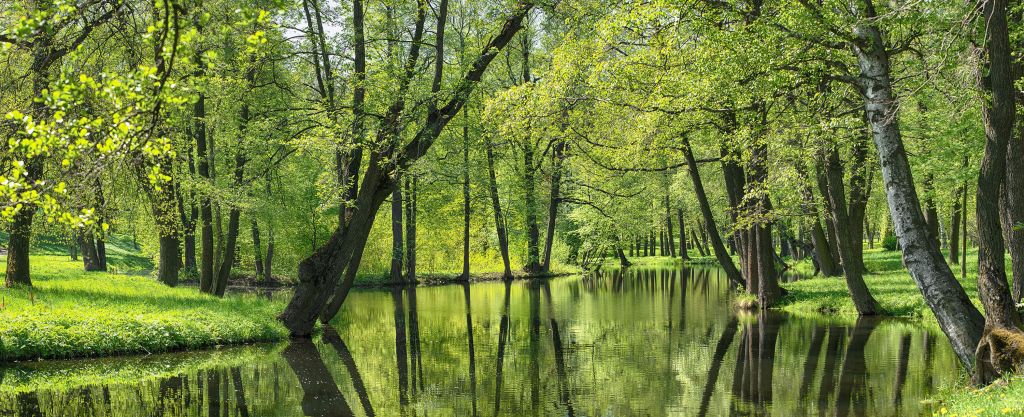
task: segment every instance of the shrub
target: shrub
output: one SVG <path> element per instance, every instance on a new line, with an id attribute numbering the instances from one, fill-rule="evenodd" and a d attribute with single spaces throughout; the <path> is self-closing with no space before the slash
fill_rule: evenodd
<path id="1" fill-rule="evenodd" d="M 882 244 L 884 250 L 889 251 L 893 251 L 898 250 L 899 246 L 898 239 L 895 235 L 891 234 L 887 234 L 884 238 Z"/>

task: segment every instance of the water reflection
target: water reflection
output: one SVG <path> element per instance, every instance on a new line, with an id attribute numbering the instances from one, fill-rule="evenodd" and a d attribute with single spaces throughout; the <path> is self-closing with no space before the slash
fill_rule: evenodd
<path id="1" fill-rule="evenodd" d="M 0 386 L 0 415 L 33 416 L 388 416 L 401 415 L 586 416 L 855 415 L 902 416 L 925 415 L 932 411 L 920 402 L 957 378 L 957 361 L 941 335 L 908 322 L 876 319 L 843 320 L 734 312 L 727 281 L 716 268 L 635 268 L 606 270 L 588 277 L 419 288 L 409 287 L 353 292 L 339 319 L 311 340 L 298 340 L 276 346 L 256 346 L 180 354 L 97 360 L 14 364 L 3 370 Z"/>
<path id="2" fill-rule="evenodd" d="M 301 339 L 292 341 L 282 354 L 297 378 L 303 393 L 301 400 L 301 408 L 304 415 L 315 417 L 342 417 L 355 415 L 321 357 L 315 345 L 309 340 Z M 221 415 L 219 411 L 211 409 L 210 415 Z"/>

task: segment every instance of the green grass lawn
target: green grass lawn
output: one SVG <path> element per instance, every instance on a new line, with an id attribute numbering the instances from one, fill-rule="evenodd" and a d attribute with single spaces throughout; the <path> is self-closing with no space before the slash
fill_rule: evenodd
<path id="1" fill-rule="evenodd" d="M 63 358 L 135 353 L 152 353 L 248 342 L 281 340 L 287 337 L 287 330 L 274 318 L 283 308 L 283 300 L 268 301 L 255 295 L 229 295 L 222 299 L 201 294 L 194 288 L 169 288 L 147 275 L 83 271 L 81 263 L 58 255 L 35 255 L 31 258 L 33 287 L 4 288 L 0 293 L 0 360 L 19 360 L 45 358 Z M 112 259 L 112 266 L 128 269 L 122 262 Z M 0 262 L 0 271 L 5 270 L 6 260 Z"/>
<path id="2" fill-rule="evenodd" d="M 934 317 L 926 304 L 919 290 L 906 269 L 902 266 L 899 251 L 865 250 L 864 257 L 868 272 L 865 276 L 865 280 L 872 294 L 880 304 L 886 315 L 893 316 L 917 318 L 928 318 L 934 323 Z M 823 277 L 819 276 L 782 285 L 789 292 L 775 308 L 794 313 L 817 313 L 836 314 L 856 316 L 857 312 L 850 297 L 843 277 Z M 977 280 L 976 253 L 972 251 L 968 255 L 968 264 L 967 277 L 959 281 L 970 296 L 980 308 L 977 298 Z M 802 261 L 793 268 L 804 272 L 809 261 Z M 960 279 L 960 266 L 953 266 L 955 276 Z"/>

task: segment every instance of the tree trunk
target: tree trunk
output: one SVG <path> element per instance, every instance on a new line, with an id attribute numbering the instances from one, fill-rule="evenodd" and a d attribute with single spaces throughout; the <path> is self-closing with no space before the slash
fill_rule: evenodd
<path id="1" fill-rule="evenodd" d="M 71 237 L 71 241 L 68 246 L 68 250 L 71 261 L 78 261 L 81 243 L 79 233 L 73 233 Z"/>
<path id="2" fill-rule="evenodd" d="M 954 276 L 943 258 L 942 254 L 929 237 L 898 124 L 898 105 L 892 89 L 889 57 L 880 31 L 874 22 L 877 17 L 871 8 L 857 8 L 853 11 L 864 19 L 852 29 L 856 40 L 854 52 L 859 64 L 859 82 L 864 99 L 866 117 L 870 124 L 881 167 L 890 212 L 897 234 L 901 239 L 903 258 L 914 280 L 961 361 L 968 369 L 973 366 L 974 348 L 980 338 L 984 320 Z"/>
<path id="3" fill-rule="evenodd" d="M 819 269 L 824 276 L 829 277 L 839 276 L 838 268 L 839 268 L 832 256 L 832 250 L 830 246 L 824 230 L 816 216 L 812 225 L 812 242 L 815 250 L 815 254 Z"/>
<path id="4" fill-rule="evenodd" d="M 338 313 L 351 290 L 358 273 L 358 269 L 365 246 L 362 245 L 355 248 L 350 261 L 343 278 L 339 283 L 331 297 L 330 301 L 324 308 L 320 315 L 320 322 L 327 325 Z"/>
<path id="5" fill-rule="evenodd" d="M 926 176 L 923 184 L 923 188 L 925 195 L 924 204 L 925 202 L 924 212 L 925 220 L 930 236 L 939 244 L 939 221 L 937 208 L 934 199 L 934 188 L 933 184 L 934 180 L 933 175 L 929 173 Z"/>
<path id="6" fill-rule="evenodd" d="M 392 283 L 398 283 L 403 281 L 402 275 L 403 257 L 403 200 L 401 187 L 396 186 L 392 193 L 391 203 L 392 227 L 392 248 L 390 278 Z M 400 179 L 395 178 L 394 181 L 400 184 Z"/>
<path id="7" fill-rule="evenodd" d="M 469 166 L 469 142 L 468 113 L 464 113 L 463 122 L 463 156 L 462 179 L 463 215 L 463 260 L 462 279 L 466 281 L 470 280 L 470 229 L 471 223 L 470 187 Z"/>
<path id="8" fill-rule="evenodd" d="M 560 186 L 562 174 L 562 168 L 564 157 L 564 142 L 559 141 L 554 145 L 552 157 L 552 172 L 547 224 L 546 237 L 541 267 L 541 273 L 549 273 L 551 265 L 551 254 L 553 243 L 559 203 L 561 199 Z"/>
<path id="9" fill-rule="evenodd" d="M 29 254 L 33 220 L 36 210 L 35 204 L 25 203 L 13 216 L 9 229 L 8 242 L 7 265 L 5 279 L 5 286 L 10 287 L 18 284 L 31 286 L 30 271 L 30 259 Z M 53 47 L 53 35 L 42 33 L 33 38 L 32 69 L 32 97 L 41 97 L 49 84 L 49 68 L 56 61 L 51 55 Z M 39 155 L 33 158 L 26 158 L 24 180 L 28 184 L 32 184 L 41 179 L 44 172 L 44 165 Z M 33 100 L 31 107 L 31 115 L 37 120 L 45 120 L 50 112 L 49 107 L 41 100 Z"/>
<path id="10" fill-rule="evenodd" d="M 697 234 L 696 230 L 692 229 L 690 230 L 692 243 L 697 249 L 700 256 L 703 257 L 709 256 L 707 250 L 701 242 L 701 240 Z"/>
<path id="11" fill-rule="evenodd" d="M 860 264 L 855 258 L 857 252 L 854 247 L 862 245 L 862 240 L 858 240 L 852 236 L 852 229 L 855 223 L 851 220 L 845 200 L 845 192 L 843 182 L 843 171 L 838 152 L 833 148 L 826 151 L 825 171 L 827 184 L 828 198 L 832 207 L 832 212 L 837 234 L 841 262 L 848 289 L 855 306 L 860 315 L 874 315 L 881 312 L 881 308 L 871 293 L 864 281 Z"/>
<path id="12" fill-rule="evenodd" d="M 240 229 L 240 210 L 234 207 L 229 210 L 229 219 L 224 251 L 222 257 L 222 263 L 218 269 L 213 290 L 213 294 L 219 297 L 223 296 L 229 281 L 232 268 L 236 258 L 237 240 Z"/>
<path id="13" fill-rule="evenodd" d="M 747 277 L 748 291 L 752 291 L 755 282 L 760 307 L 764 309 L 773 306 L 783 294 L 778 282 L 778 273 L 775 267 L 776 260 L 771 230 L 772 226 L 771 221 L 765 220 L 772 211 L 771 203 L 767 193 L 763 192 L 753 198 L 746 198 L 748 204 L 744 209 L 748 215 L 753 215 L 756 220 L 752 227 L 748 232 L 747 243 L 750 248 L 749 256 L 745 259 L 750 265 L 749 269 L 752 274 Z M 767 180 L 767 146 L 763 144 L 757 144 L 752 147 L 748 168 L 751 187 L 755 189 L 763 189 Z"/>
<path id="14" fill-rule="evenodd" d="M 953 265 L 959 264 L 959 256 L 960 236 L 961 220 L 965 221 L 962 211 L 962 206 L 960 197 L 963 193 L 963 186 L 957 188 L 954 194 L 954 200 L 952 208 L 952 216 L 950 234 L 949 238 L 950 242 L 949 249 L 949 262 Z"/>
<path id="15" fill-rule="evenodd" d="M 829 256 L 832 260 L 832 266 L 833 274 L 827 276 L 839 276 L 841 266 L 841 258 L 839 252 L 839 244 L 833 212 L 834 208 L 829 197 L 828 183 L 824 167 L 819 163 L 815 165 L 815 170 L 817 186 L 823 202 L 824 227 L 823 227 L 829 252 Z"/>
<path id="16" fill-rule="evenodd" d="M 1024 345 L 1019 345 L 1024 338 L 1021 328 L 1021 318 L 1016 309 L 1007 279 L 1005 268 L 1005 253 L 998 195 L 1006 175 L 1006 154 L 1015 118 L 1015 91 L 1010 63 L 1012 53 L 1006 16 L 1008 5 L 1006 0 L 989 0 L 983 5 L 989 75 L 987 89 L 991 94 L 991 100 L 984 103 L 982 111 L 986 137 L 985 151 L 981 163 L 976 194 L 976 213 L 978 228 L 978 294 L 986 312 L 984 333 L 976 349 L 975 367 L 972 379 L 977 384 L 987 384 L 1006 371 L 1011 371 L 1024 360 Z"/>
<path id="17" fill-rule="evenodd" d="M 236 257 L 238 236 L 240 232 L 240 207 L 232 206 L 229 211 L 229 218 L 227 235 L 223 250 L 221 264 L 216 273 L 216 280 L 213 290 L 214 295 L 220 297 L 224 295 Z M 239 136 L 237 140 L 234 160 L 235 164 L 233 172 L 233 188 L 239 191 L 242 187 L 244 182 L 244 171 L 247 159 L 243 149 L 243 136 L 247 130 L 250 117 L 250 108 L 248 103 L 242 103 L 240 111 Z M 246 70 L 245 77 L 247 85 L 252 88 L 255 77 L 255 63 L 250 63 L 251 67 Z"/>
<path id="18" fill-rule="evenodd" d="M 735 285 L 744 286 L 743 280 L 739 272 L 728 253 L 718 233 L 712 210 L 701 180 L 697 164 L 687 137 L 683 136 L 684 147 L 683 150 L 687 164 L 688 170 L 706 227 L 710 230 L 710 240 L 716 258 L 725 272 L 728 279 Z"/>
<path id="19" fill-rule="evenodd" d="M 267 223 L 267 233 L 268 239 L 266 255 L 263 268 L 263 277 L 266 282 L 270 282 L 273 277 L 274 240 L 273 227 L 273 221 Z M 266 184 L 266 189 L 265 187 L 267 198 L 271 195 L 272 188 L 270 179 L 268 177 Z"/>
<path id="20" fill-rule="evenodd" d="M 675 243 L 673 227 L 672 214 L 670 204 L 670 200 L 668 195 L 666 192 L 665 199 L 666 213 L 666 217 L 667 235 L 666 235 L 669 252 L 669 255 L 674 258 L 676 255 Z"/>
<path id="21" fill-rule="evenodd" d="M 406 216 L 405 220 L 406 224 L 406 234 L 405 239 L 406 247 L 405 256 L 406 260 L 405 264 L 406 276 L 406 280 L 410 282 L 417 282 L 416 269 L 416 256 L 417 248 L 416 233 L 417 201 L 417 176 L 412 174 L 412 180 L 406 179 L 406 191 L 405 195 L 406 203 Z"/>
<path id="22" fill-rule="evenodd" d="M 524 153 L 524 192 L 525 220 L 527 231 L 527 257 L 526 264 L 523 269 L 530 274 L 535 274 L 541 270 L 539 248 L 539 232 L 536 208 L 536 188 L 534 173 L 534 153 L 533 144 L 529 135 L 531 127 L 527 126 L 527 137 L 523 147 Z M 524 83 L 532 82 L 529 59 L 530 48 L 524 35 L 523 39 L 522 52 L 523 61 L 522 66 L 522 75 Z"/>
<path id="23" fill-rule="evenodd" d="M 92 231 L 84 231 L 79 234 L 78 239 L 82 255 L 83 267 L 85 271 L 101 271 L 97 247 L 95 243 L 95 239 Z"/>
<path id="24" fill-rule="evenodd" d="M 179 239 L 176 233 L 164 235 L 163 233 L 159 238 L 159 251 L 158 274 L 158 280 L 163 283 L 169 286 L 177 286 L 178 274 L 180 266 L 180 258 Z"/>
<path id="25" fill-rule="evenodd" d="M 253 250 L 255 261 L 255 274 L 258 279 L 263 276 L 263 269 L 264 265 L 263 262 L 259 228 L 256 219 L 252 218 L 252 230 Z"/>
<path id="26" fill-rule="evenodd" d="M 101 229 L 96 239 L 96 253 L 99 271 L 107 271 L 107 263 L 105 243 L 104 236 Z"/>
<path id="27" fill-rule="evenodd" d="M 1011 260 L 1011 268 L 1013 280 L 1012 287 L 1013 300 L 1019 304 L 1024 298 L 1024 123 L 1017 122 L 1017 135 L 1009 138 L 1005 179 L 1005 187 L 1007 191 L 1006 205 L 1011 226 L 1010 237 L 1007 245 Z"/>
<path id="28" fill-rule="evenodd" d="M 684 214 L 682 208 L 677 208 L 677 215 L 679 226 L 679 251 L 681 259 L 684 261 L 690 260 L 687 248 L 687 240 L 685 224 L 684 219 Z"/>
<path id="29" fill-rule="evenodd" d="M 505 21 L 500 32 L 490 40 L 457 85 L 454 97 L 442 107 L 429 111 L 425 123 L 415 135 L 413 141 L 405 145 L 398 158 L 391 159 L 390 151 L 384 152 L 374 151 L 370 153 L 352 212 L 352 217 L 345 228 L 339 227 L 322 247 L 315 249 L 313 254 L 300 262 L 298 272 L 298 283 L 291 299 L 280 318 L 293 337 L 309 337 L 317 318 L 323 310 L 331 293 L 331 289 L 342 272 L 353 263 L 355 250 L 364 246 L 379 207 L 398 186 L 389 176 L 395 170 L 404 168 L 422 156 L 430 147 L 453 116 L 463 109 L 473 90 L 492 61 L 522 27 L 522 21 L 534 5 L 524 2 Z M 409 68 L 415 65 L 423 24 L 422 19 L 425 12 L 421 12 L 410 48 Z M 396 101 L 390 108 L 384 122 L 397 119 L 403 107 Z M 382 130 L 383 140 L 398 143 L 388 127 Z M 397 101 L 403 101 L 405 87 L 401 87 Z"/>
<path id="30" fill-rule="evenodd" d="M 668 244 L 665 231 L 660 229 L 658 232 L 659 246 L 660 256 L 666 256 L 670 253 L 667 249 Z"/>
<path id="31" fill-rule="evenodd" d="M 502 212 L 496 179 L 495 166 L 493 147 L 489 135 L 484 135 L 488 171 L 489 191 L 495 223 L 499 249 L 503 263 L 504 269 L 502 277 L 507 280 L 512 278 L 509 251 L 508 237 Z"/>
<path id="32" fill-rule="evenodd" d="M 865 273 L 866 269 L 863 258 L 863 246 L 866 211 L 870 196 L 874 170 L 867 164 L 868 146 L 868 140 L 866 132 L 859 136 L 852 149 L 851 168 L 849 187 L 849 237 L 852 250 L 852 260 L 861 272 Z"/>
<path id="33" fill-rule="evenodd" d="M 31 286 L 29 253 L 32 224 L 36 206 L 26 203 L 13 217 L 9 231 L 5 286 L 10 287 L 18 284 Z"/>
<path id="34" fill-rule="evenodd" d="M 631 263 L 625 255 L 620 245 L 616 243 L 615 248 L 615 252 L 618 258 L 621 267 L 625 268 L 631 266 Z"/>
<path id="35" fill-rule="evenodd" d="M 200 239 L 201 249 L 199 266 L 200 286 L 200 291 L 206 293 L 212 293 L 214 277 L 214 253 L 215 245 L 214 238 L 212 201 L 207 193 L 201 193 L 199 197 L 200 217 Z M 207 151 L 207 141 L 205 119 L 205 95 L 200 91 L 193 109 L 195 119 L 193 129 L 196 145 L 198 165 L 198 171 L 201 181 L 211 181 L 210 166 L 210 156 Z"/>
<path id="36" fill-rule="evenodd" d="M 838 267 L 828 237 L 819 219 L 817 207 L 811 187 L 806 182 L 801 185 L 801 193 L 805 208 L 812 215 L 811 234 L 811 238 L 814 249 L 814 258 L 821 273 L 827 277 L 839 276 Z M 823 196 L 825 207 L 826 226 L 830 224 L 828 218 L 830 214 L 827 205 L 829 204 L 827 191 L 827 187 L 821 187 L 823 185 L 821 181 L 815 181 L 819 186 L 825 193 Z M 805 167 L 801 164 L 797 166 L 797 170 L 800 175 L 806 177 L 807 175 Z M 816 174 L 815 178 L 819 180 L 825 177 Z"/>

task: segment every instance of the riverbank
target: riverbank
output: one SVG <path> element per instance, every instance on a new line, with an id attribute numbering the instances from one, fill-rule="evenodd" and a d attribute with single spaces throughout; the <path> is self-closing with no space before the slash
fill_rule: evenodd
<path id="1" fill-rule="evenodd" d="M 868 272 L 865 276 L 865 281 L 887 316 L 904 317 L 918 320 L 924 325 L 939 328 L 935 318 L 909 273 L 902 265 L 900 251 L 865 250 L 864 259 Z M 951 387 L 936 400 L 940 405 L 938 416 L 983 416 L 1024 415 L 1024 376 L 1010 376 L 980 390 L 970 386 L 968 376 L 963 374 L 961 387 Z M 842 277 L 818 277 L 782 284 L 788 293 L 775 308 L 794 314 L 824 314 L 855 318 L 857 313 Z M 977 259 L 975 251 L 969 251 L 967 259 L 967 274 L 962 278 L 959 265 L 952 265 L 954 273 L 972 301 L 981 309 L 977 293 Z M 809 268 L 807 261 L 795 265 L 796 269 Z"/>
<path id="2" fill-rule="evenodd" d="M 49 255 L 32 256 L 33 287 L 4 288 L 0 301 L 0 361 L 106 356 L 122 354 L 166 352 L 252 342 L 285 340 L 288 333 L 275 317 L 284 308 L 284 300 L 268 300 L 254 295 L 228 295 L 222 299 L 198 293 L 194 288 L 181 287 L 175 288 L 166 287 L 148 276 L 98 272 L 83 272 L 80 261 L 72 261 L 65 256 Z M 7 266 L 4 260 L 0 265 L 0 272 Z"/>
<path id="3" fill-rule="evenodd" d="M 887 316 L 927 319 L 929 323 L 934 323 L 934 316 L 908 272 L 902 265 L 899 251 L 885 251 L 878 249 L 865 249 L 864 254 L 864 261 L 868 271 L 865 275 L 865 281 Z M 842 276 L 834 277 L 818 277 L 781 284 L 789 293 L 774 307 L 780 310 L 795 313 L 809 313 L 834 314 L 856 316 L 857 312 Z M 968 253 L 966 278 L 961 278 L 959 266 L 953 266 L 954 273 L 972 300 L 981 308 L 977 295 L 977 280 L 976 253 L 972 251 Z M 798 272 L 808 269 L 809 261 L 803 261 L 793 266 Z"/>

